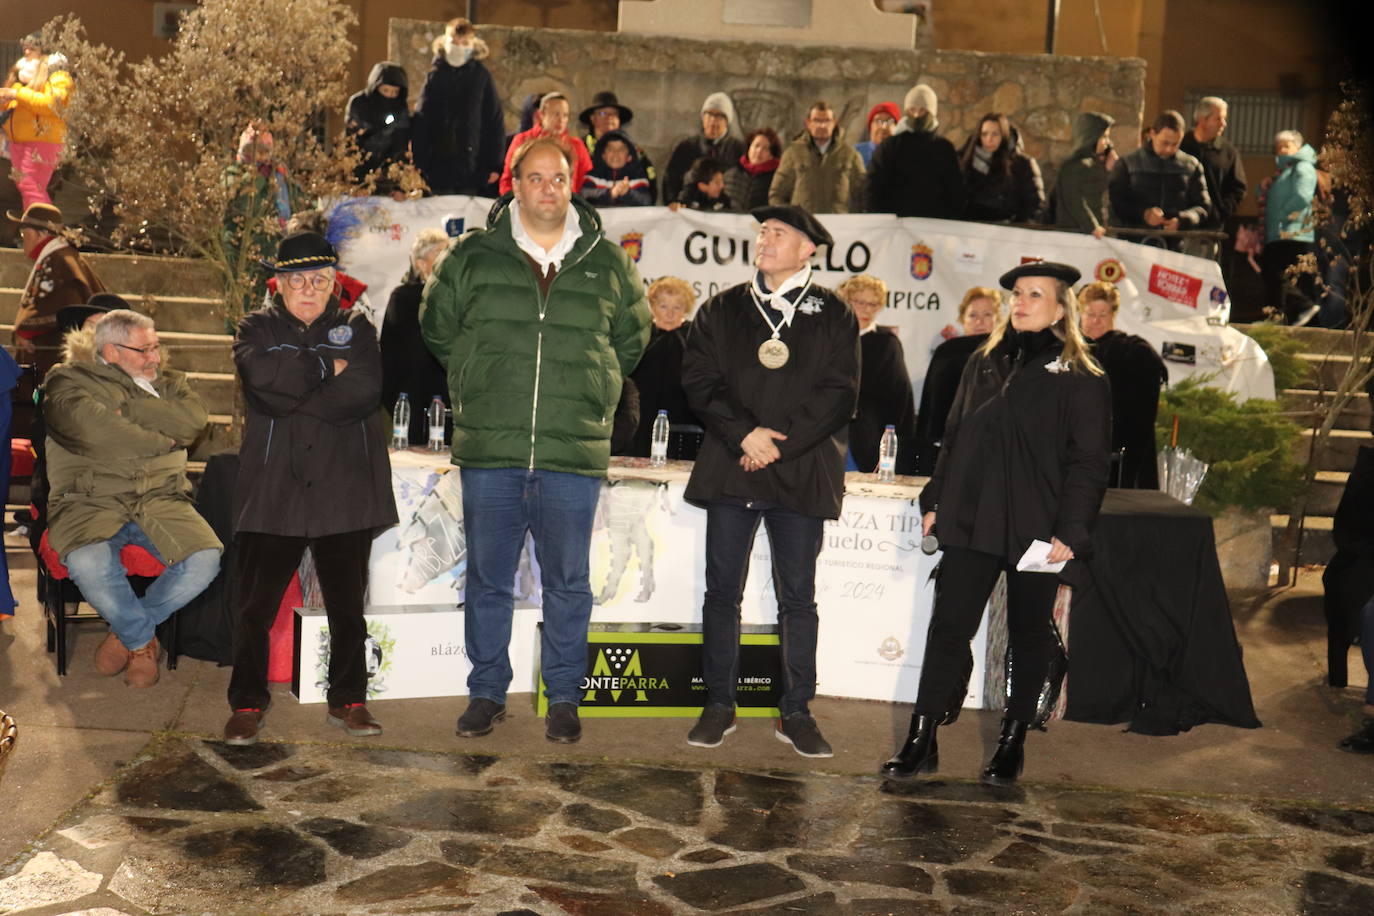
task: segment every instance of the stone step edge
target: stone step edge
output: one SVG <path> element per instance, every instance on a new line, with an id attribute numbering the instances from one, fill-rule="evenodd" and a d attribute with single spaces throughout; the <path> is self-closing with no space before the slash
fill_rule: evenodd
<path id="1" fill-rule="evenodd" d="M 217 333 L 197 332 L 163 331 L 159 330 L 158 335 L 164 341 L 171 340 L 185 343 L 200 342 L 227 346 L 232 345 L 235 335 Z M 0 324 L 0 332 L 13 332 L 13 324 Z"/>
<path id="2" fill-rule="evenodd" d="M 1308 514 L 1304 519 L 1303 529 L 1310 531 L 1332 531 L 1335 517 L 1329 516 Z M 1286 514 L 1275 514 L 1270 516 L 1271 527 L 1286 528 L 1290 517 Z"/>
<path id="3" fill-rule="evenodd" d="M 224 302 L 223 298 L 215 297 L 181 296 L 157 294 L 145 294 L 130 292 L 112 291 L 136 306 L 146 297 L 150 298 L 158 303 L 185 304 L 197 304 L 218 305 Z M 0 297 L 7 294 L 22 295 L 24 288 L 0 286 Z"/>
<path id="4" fill-rule="evenodd" d="M 1305 397 L 1319 396 L 1324 397 L 1329 397 L 1334 393 L 1329 389 L 1305 388 L 1288 388 L 1279 392 L 1282 396 Z M 1351 401 L 1369 401 L 1369 394 L 1364 391 L 1352 392 Z"/>

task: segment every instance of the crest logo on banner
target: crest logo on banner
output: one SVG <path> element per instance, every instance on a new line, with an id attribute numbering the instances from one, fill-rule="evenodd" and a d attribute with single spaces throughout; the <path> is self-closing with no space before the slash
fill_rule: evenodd
<path id="1" fill-rule="evenodd" d="M 583 686 L 586 691 L 584 702 L 594 702 L 599 690 L 609 690 L 611 702 L 618 702 L 623 692 L 631 690 L 635 692 L 634 702 L 648 702 L 647 689 L 667 688 L 666 679 L 644 677 L 638 648 L 607 646 L 599 649 L 590 676 L 584 679 Z"/>
<path id="2" fill-rule="evenodd" d="M 912 251 L 910 263 L 910 272 L 913 278 L 920 280 L 928 279 L 933 271 L 933 252 L 931 248 L 922 242 L 912 246 Z"/>
<path id="3" fill-rule="evenodd" d="M 1159 264 L 1153 264 L 1151 269 L 1148 287 L 1150 292 L 1170 301 L 1197 309 L 1197 300 L 1202 288 L 1202 280 L 1187 274 L 1164 267 Z"/>
<path id="4" fill-rule="evenodd" d="M 1227 301 L 1228 296 L 1226 291 L 1216 286 L 1212 286 L 1210 290 L 1209 297 L 1211 302 L 1219 306 L 1224 305 Z"/>
<path id="5" fill-rule="evenodd" d="M 905 654 L 900 642 L 894 637 L 889 636 L 882 641 L 877 650 L 877 654 L 883 659 L 887 661 L 895 661 Z"/>
<path id="6" fill-rule="evenodd" d="M 621 246 L 636 264 L 640 261 L 642 253 L 643 234 L 638 232 L 630 232 L 621 236 L 620 241 Z"/>
<path id="7" fill-rule="evenodd" d="M 1096 266 L 1094 274 L 1096 280 L 1115 284 L 1120 282 L 1125 275 L 1125 269 L 1121 262 L 1114 258 L 1108 258 L 1099 262 Z"/>

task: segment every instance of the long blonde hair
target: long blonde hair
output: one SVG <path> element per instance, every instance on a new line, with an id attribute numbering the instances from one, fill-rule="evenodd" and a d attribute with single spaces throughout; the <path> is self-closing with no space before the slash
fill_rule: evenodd
<path id="1" fill-rule="evenodd" d="M 1070 285 L 1055 278 L 1056 288 L 1056 301 L 1064 310 L 1064 315 L 1049 328 L 1063 344 L 1059 359 L 1074 370 L 1096 375 L 1104 375 L 1103 370 L 1091 354 L 1089 347 L 1080 330 L 1078 301 Z M 989 356 L 1005 336 L 1010 325 L 1012 309 L 1008 308 L 1000 316 L 997 324 L 978 352 Z"/>

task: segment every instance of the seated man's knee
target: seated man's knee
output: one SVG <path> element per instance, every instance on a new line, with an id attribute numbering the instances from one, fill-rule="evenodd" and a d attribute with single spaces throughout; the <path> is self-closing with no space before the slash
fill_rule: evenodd
<path id="1" fill-rule="evenodd" d="M 106 574 L 119 563 L 117 553 L 108 542 L 98 541 L 69 551 L 67 555 L 61 558 L 62 565 L 66 567 L 71 577 L 77 580 Z"/>
<path id="2" fill-rule="evenodd" d="M 201 585 L 202 588 L 212 582 L 218 574 L 221 566 L 221 550 L 212 548 L 207 548 L 196 552 L 187 557 L 182 563 L 187 579 Z"/>

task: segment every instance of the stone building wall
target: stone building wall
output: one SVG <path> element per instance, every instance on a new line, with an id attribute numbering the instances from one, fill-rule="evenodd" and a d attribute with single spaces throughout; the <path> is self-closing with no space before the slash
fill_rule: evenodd
<path id="1" fill-rule="evenodd" d="M 486 26 L 479 33 L 492 49 L 487 62 L 506 106 L 508 129 L 515 128 L 521 103 L 528 94 L 560 89 L 572 99 L 574 119 L 596 91 L 610 89 L 636 113 L 629 132 L 662 165 L 676 140 L 699 129 L 701 103 L 710 92 L 724 89 L 732 95 L 744 130 L 771 124 L 787 140 L 798 133 L 808 104 L 823 97 L 837 111 L 850 143 L 862 139 L 870 106 L 886 99 L 900 103 L 906 91 L 917 82 L 927 82 L 938 92 L 940 131 L 958 145 L 974 130 L 982 113 L 1005 111 L 1022 130 L 1027 151 L 1041 161 L 1048 185 L 1058 164 L 1070 151 L 1072 118 L 1080 111 L 1095 110 L 1115 116 L 1114 140 L 1123 153 L 1139 145 L 1146 63 L 1135 59 L 832 47 L 735 41 L 711 41 L 620 33 Z M 392 19 L 388 55 L 405 66 L 416 99 L 431 61 L 430 43 L 442 30 L 441 23 Z"/>

